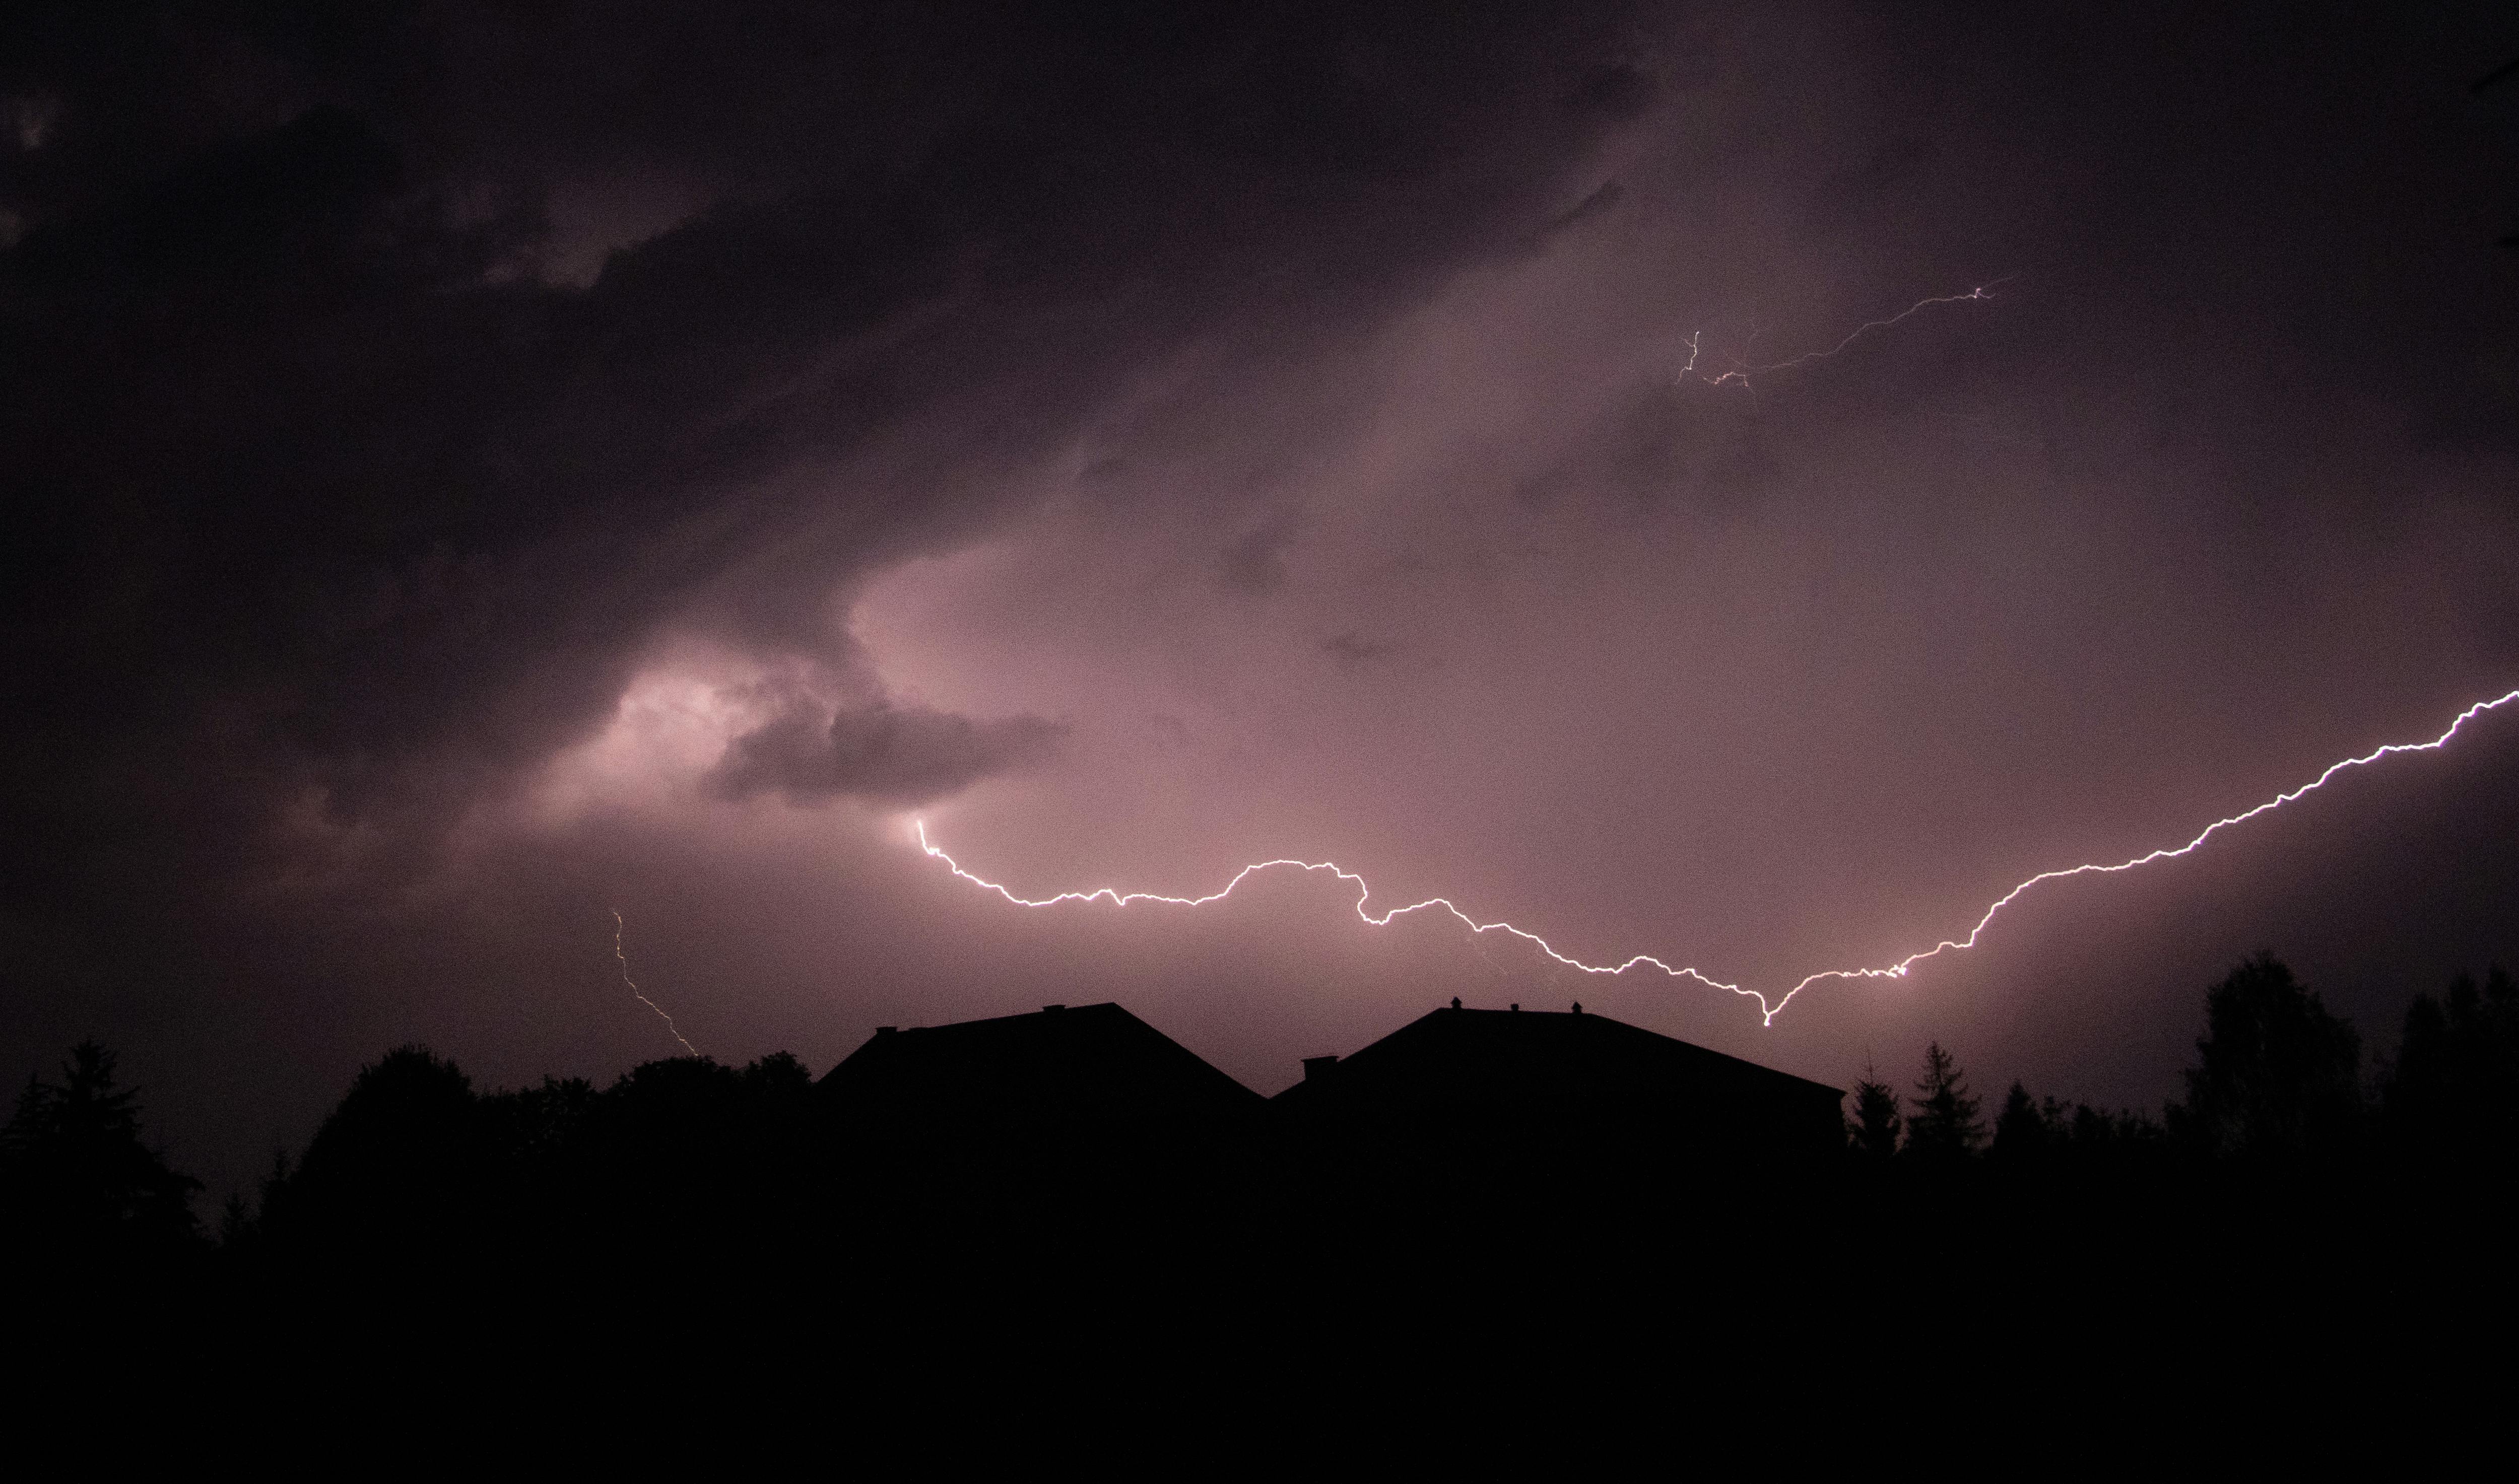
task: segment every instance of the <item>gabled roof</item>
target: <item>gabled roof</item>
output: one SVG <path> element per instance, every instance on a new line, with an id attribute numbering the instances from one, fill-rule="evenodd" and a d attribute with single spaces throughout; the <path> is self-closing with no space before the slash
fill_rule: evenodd
<path id="1" fill-rule="evenodd" d="M 975 1132 L 994 1126 L 1041 1132 L 1213 1120 L 1246 1115 L 1262 1102 L 1252 1092 L 1115 1003 L 1103 1003 L 921 1028 L 881 1030 L 820 1079 L 816 1092 L 835 1112 L 907 1132 Z"/>
<path id="2" fill-rule="evenodd" d="M 1327 1068 L 1331 1079 L 1420 1075 L 1441 1068 L 1449 1076 L 1476 1073 L 1527 1078 L 1572 1075 L 1676 1079 L 1689 1087 L 1765 1097 L 1838 1102 L 1841 1090 L 1596 1014 L 1447 1008 L 1431 1012 Z M 1278 1102 L 1299 1102 L 1327 1083 L 1317 1076 L 1278 1094 Z"/>
<path id="3" fill-rule="evenodd" d="M 1306 1065 L 1306 1078 L 1273 1100 L 1286 1116 L 1320 1129 L 1377 1127 L 1393 1137 L 1497 1136 L 1530 1139 L 1687 1144 L 1705 1150 L 1833 1149 L 1841 1143 L 1840 1090 L 1591 1013 L 1440 1009 L 1412 1022 L 1335 1064 L 1318 1059 Z"/>

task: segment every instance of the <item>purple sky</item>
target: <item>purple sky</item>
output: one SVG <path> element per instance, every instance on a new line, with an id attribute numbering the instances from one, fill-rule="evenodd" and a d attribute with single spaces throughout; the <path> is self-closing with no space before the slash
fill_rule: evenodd
<path id="1" fill-rule="evenodd" d="M 1972 949 L 1894 982 L 1815 985 L 1766 1028 L 1750 1002 L 1649 974 L 1597 981 L 1433 917 L 1365 929 L 1336 884 L 1281 872 L 1205 909 L 1011 908 L 919 854 L 909 822 L 1016 891 L 1214 892 L 1253 859 L 1337 859 L 1392 904 L 1438 894 L 1594 961 L 1647 952 L 1777 992 L 1812 970 L 1890 962 L 1959 931 L 2027 874 L 2149 851 L 2519 683 L 2519 84 L 2469 92 L 2519 46 L 2506 7 L 2198 20 L 2189 6 L 2092 6 L 1994 21 L 1972 8 L 1547 6 L 1358 22 L 1348 7 L 712 6 L 702 12 L 444 5 L 395 15 L 217 6 L 14 20 L 0 41 L 0 358 L 11 772 L 0 902 L 0 1069 L 22 1076 L 87 1034 L 121 1049 L 178 1160 L 229 1189 L 307 1134 L 362 1060 L 420 1039 L 492 1083 L 615 1071 L 681 1047 L 620 981 L 614 911 L 640 986 L 721 1061 L 792 1048 L 818 1071 L 875 1026 L 1114 998 L 1261 1092 L 1443 1000 L 1587 1007 L 1838 1085 L 1951 1045 L 1981 1084 L 2149 1107 L 2174 1091 L 2214 977 L 2271 946 L 2384 1050 L 2408 996 L 2519 952 L 2519 706 L 2143 873 L 2041 887 Z M 1680 373 L 1790 361 L 1915 304 L 1996 284 L 1741 386 Z"/>

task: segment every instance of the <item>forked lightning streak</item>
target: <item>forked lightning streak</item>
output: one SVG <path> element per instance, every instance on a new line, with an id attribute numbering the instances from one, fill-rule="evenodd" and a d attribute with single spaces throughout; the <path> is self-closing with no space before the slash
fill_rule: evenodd
<path id="1" fill-rule="evenodd" d="M 643 993 L 631 978 L 622 937 L 627 928 L 618 910 L 614 908 L 613 913 L 616 919 L 616 956 L 621 966 L 621 978 L 634 996 L 653 1012 L 665 1023 L 670 1033 L 694 1057 L 702 1055 L 694 1045 L 682 1035 L 670 1015 Z"/>
<path id="2" fill-rule="evenodd" d="M 1439 907 L 1475 934 L 1502 933 L 1525 940 L 1558 963 L 1587 974 L 1618 976 L 1643 966 L 1757 1001 L 1767 1025 L 1802 990 L 1825 980 L 1902 979 L 1917 964 L 1948 951 L 1973 947 L 1998 915 L 2029 890 L 2047 882 L 2083 875 L 2119 873 L 2192 852 L 2221 831 L 2273 811 L 2320 788 L 2340 773 L 2398 754 L 2440 751 L 2475 718 L 2519 700 L 2519 688 L 2470 706 L 2430 741 L 2389 744 L 2331 764 L 2312 780 L 2243 811 L 2214 821 L 2182 845 L 2161 848 L 2115 863 L 2092 862 L 2042 872 L 2020 882 L 1988 906 L 1967 933 L 1882 966 L 1823 971 L 1809 975 L 1770 1003 L 1765 992 L 1719 981 L 1692 967 L 1675 967 L 1657 957 L 1640 954 L 1614 965 L 1588 963 L 1562 952 L 1537 935 L 1507 922 L 1480 922 L 1448 899 L 1436 897 L 1374 914 L 1368 906 L 1372 892 L 1362 876 L 1331 863 L 1283 858 L 1246 864 L 1222 889 L 1203 896 L 1185 897 L 1105 887 L 1035 899 L 1020 896 L 1006 887 L 969 872 L 928 838 L 923 818 L 914 822 L 923 852 L 946 863 L 953 875 L 1025 907 L 1039 908 L 1100 899 L 1123 908 L 1138 901 L 1194 908 L 1222 899 L 1255 873 L 1285 867 L 1331 875 L 1356 889 L 1354 911 L 1369 926 L 1382 927 L 1402 916 Z"/>
<path id="3" fill-rule="evenodd" d="M 1924 298 L 1896 314 L 1860 325 L 1831 347 L 1757 366 L 1738 360 L 1732 369 L 1715 374 L 1700 369 L 1701 331 L 1693 331 L 1688 340 L 1689 358 L 1675 379 L 1681 383 L 1693 378 L 1713 386 L 1737 385 L 1746 390 L 1753 390 L 1749 377 L 1783 371 L 1838 355 L 1867 333 L 1894 326 L 1926 309 L 1941 305 L 1993 299 L 1992 289 L 2017 276 L 2008 276 L 1975 285 L 1968 292 Z"/>

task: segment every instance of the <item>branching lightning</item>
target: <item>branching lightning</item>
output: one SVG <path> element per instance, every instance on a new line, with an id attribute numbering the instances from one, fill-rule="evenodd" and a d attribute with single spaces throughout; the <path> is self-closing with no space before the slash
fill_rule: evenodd
<path id="1" fill-rule="evenodd" d="M 1194 908 L 1220 900 L 1256 873 L 1281 868 L 1330 874 L 1356 889 L 1354 911 L 1369 926 L 1382 927 L 1402 916 L 1439 907 L 1475 934 L 1502 933 L 1525 940 L 1558 963 L 1589 975 L 1619 976 L 1642 966 L 1757 1001 L 1767 1025 L 1801 991 L 1820 982 L 1904 978 L 1917 964 L 1950 951 L 1973 947 L 1998 915 L 2030 890 L 2045 883 L 2077 876 L 2118 873 L 2191 853 L 2220 832 L 2273 811 L 2319 789 L 2342 772 L 2399 754 L 2440 751 L 2475 718 L 2519 700 L 2519 688 L 2470 706 L 2430 741 L 2387 744 L 2331 764 L 2312 780 L 2243 811 L 2215 820 L 2182 845 L 2161 848 L 2115 863 L 2093 862 L 2045 871 L 2021 881 L 1988 906 L 1965 936 L 1948 938 L 1883 966 L 1823 971 L 1811 974 L 1770 1002 L 1766 992 L 1714 979 L 1693 967 L 1676 967 L 1655 956 L 1640 954 L 1614 965 L 1588 963 L 1562 952 L 1537 935 L 1507 922 L 1480 922 L 1448 899 L 1436 897 L 1375 914 L 1369 907 L 1371 890 L 1362 876 L 1331 863 L 1283 858 L 1246 864 L 1222 889 L 1203 896 L 1185 897 L 1104 887 L 1035 899 L 1020 896 L 1006 887 L 969 872 L 928 838 L 923 818 L 915 822 L 918 842 L 927 855 L 945 862 L 952 874 L 1023 907 L 1039 908 L 1102 900 L 1123 908 L 1138 901 Z"/>
<path id="2" fill-rule="evenodd" d="M 1992 299 L 1991 290 L 2017 276 L 2008 276 L 1972 287 L 1968 292 L 1925 298 L 1893 315 L 1860 325 L 1832 346 L 1771 363 L 1753 365 L 1737 360 L 1732 369 L 1715 374 L 1700 369 L 1701 331 L 1693 331 L 1688 339 L 1689 359 L 1676 379 L 1681 382 L 1694 378 L 1713 386 L 1735 385 L 1751 390 L 1751 377 L 1795 368 L 1811 362 L 1834 358 L 1869 332 L 1889 327 L 1919 313 L 1935 306 Z"/>
<path id="3" fill-rule="evenodd" d="M 614 908 L 613 913 L 616 919 L 616 955 L 621 967 L 621 977 L 631 993 L 665 1023 L 670 1033 L 694 1057 L 703 1054 L 680 1032 L 671 1016 L 641 991 L 632 979 L 623 944 L 623 936 L 627 928 L 618 910 Z"/>

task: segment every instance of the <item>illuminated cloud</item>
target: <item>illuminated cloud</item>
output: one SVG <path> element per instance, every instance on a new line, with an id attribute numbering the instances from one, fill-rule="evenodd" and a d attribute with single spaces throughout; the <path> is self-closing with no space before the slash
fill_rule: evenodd
<path id="1" fill-rule="evenodd" d="M 2246 15 L 2130 25 L 2118 6 L 1865 20 L 1842 8 L 1610 3 L 1473 8 L 1000 5 L 550 8 L 210 8 L 145 2 L 61 10 L 9 52 L 0 114 L 0 680 L 14 705 L 0 807 L 1 1072 L 101 1034 L 249 1178 L 378 1047 L 424 1037 L 494 1080 L 612 1071 L 662 1047 L 615 954 L 712 1054 L 838 1056 L 870 1026 L 1119 995 L 1255 1085 L 1424 1001 L 1577 970 L 1419 914 L 1370 935 L 1314 908 L 1337 883 L 1278 872 L 1204 913 L 1013 913 L 944 879 L 881 811 L 927 804 L 940 839 L 1038 896 L 1074 882 L 1216 885 L 1253 857 L 1337 858 L 1407 901 L 1438 890 L 1598 965 L 1640 945 L 1782 989 L 1817 964 L 1890 964 L 2057 861 L 2123 860 L 2515 682 L 2519 578 L 2519 280 L 2497 247 L 2513 170 L 2466 83 L 2508 53 L 2497 20 L 2320 10 L 2271 49 Z M 2510 953 L 2505 722 L 2098 891 L 2043 890 L 1978 951 L 1760 1019 L 1734 997 L 1594 981 L 1613 1012 L 1829 1079 L 1936 1035 L 1982 1065 L 2129 1102 L 2165 1090 L 2190 1033 L 2126 985 L 2190 985 L 2269 943 L 2383 1020 L 2390 990 Z M 2206 891 L 2247 879 L 2294 893 L 2256 911 Z"/>
<path id="2" fill-rule="evenodd" d="M 1055 755 L 1067 728 L 1037 717 L 1024 716 L 982 721 L 929 708 L 879 701 L 827 713 L 802 700 L 770 722 L 732 739 L 711 780 L 723 795 L 739 799 L 773 790 L 798 803 L 845 795 L 890 806 L 913 806 L 948 797 L 990 777 L 1040 766 Z"/>

